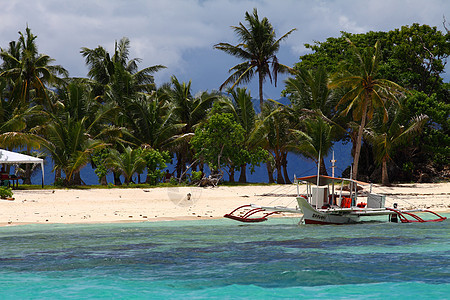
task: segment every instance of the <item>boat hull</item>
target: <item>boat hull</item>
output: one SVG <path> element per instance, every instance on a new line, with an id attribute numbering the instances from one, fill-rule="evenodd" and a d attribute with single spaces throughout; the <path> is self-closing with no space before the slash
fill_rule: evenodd
<path id="1" fill-rule="evenodd" d="M 298 197 L 297 200 L 300 208 L 303 214 L 303 220 L 305 224 L 322 224 L 320 225 L 329 224 L 352 224 L 360 222 L 360 216 L 358 215 L 348 213 L 344 212 L 339 212 L 319 211 L 314 208 L 308 203 L 306 199 L 302 197 Z"/>

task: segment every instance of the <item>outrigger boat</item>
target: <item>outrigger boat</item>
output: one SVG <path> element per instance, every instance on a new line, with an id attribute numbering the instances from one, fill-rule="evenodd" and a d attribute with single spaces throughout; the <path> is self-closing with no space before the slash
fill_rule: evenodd
<path id="1" fill-rule="evenodd" d="M 397 209 L 397 205 L 394 202 L 394 207 L 385 207 L 385 195 L 376 194 L 372 193 L 372 186 L 367 183 L 350 179 L 339 178 L 321 175 L 294 178 L 297 183 L 297 195 L 296 199 L 298 204 L 297 208 L 279 207 L 281 206 L 270 207 L 258 206 L 253 204 L 240 206 L 223 217 L 243 222 L 262 222 L 268 220 L 268 217 L 280 213 L 285 213 L 304 214 L 300 222 L 304 224 L 352 224 L 361 222 L 363 217 L 387 216 L 387 221 L 392 222 L 410 223 L 415 222 L 438 222 L 443 221 L 447 218 L 428 210 L 414 209 L 416 210 L 403 210 Z M 366 186 L 370 185 L 370 191 L 367 195 L 367 202 L 358 202 L 358 191 L 361 186 Z M 299 194 L 299 183 L 307 183 L 306 194 Z M 349 183 L 349 195 L 343 195 L 344 185 L 344 181 Z M 418 212 L 431 214 L 431 219 L 423 218 L 417 215 Z M 341 186 L 339 196 L 335 192 L 335 184 L 340 182 Z"/>

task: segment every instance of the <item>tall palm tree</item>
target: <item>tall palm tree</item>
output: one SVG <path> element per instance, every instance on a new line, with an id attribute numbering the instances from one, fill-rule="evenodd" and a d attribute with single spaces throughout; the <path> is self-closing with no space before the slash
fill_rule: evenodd
<path id="1" fill-rule="evenodd" d="M 400 94 L 404 89 L 395 83 L 378 77 L 379 64 L 381 57 L 380 43 L 377 41 L 374 47 L 367 48 L 361 53 L 355 45 L 349 40 L 353 54 L 351 64 L 347 66 L 343 73 L 337 74 L 331 81 L 330 88 L 343 88 L 349 90 L 340 100 L 338 104 L 342 109 L 342 114 L 346 115 L 352 110 L 354 120 L 360 122 L 355 148 L 352 177 L 356 179 L 358 172 L 358 166 L 364 128 L 368 119 L 372 119 L 376 110 L 382 111 L 384 122 L 388 118 L 386 106 L 386 102 L 398 102 L 396 96 Z"/>
<path id="2" fill-rule="evenodd" d="M 425 115 L 421 115 L 411 118 L 405 126 L 404 121 L 400 107 L 395 107 L 390 114 L 392 117 L 388 123 L 384 123 L 374 119 L 365 130 L 364 135 L 373 146 L 376 161 L 382 165 L 382 185 L 389 185 L 388 167 L 388 163 L 392 160 L 392 156 L 399 147 L 403 145 L 409 140 L 420 132 L 429 118 Z"/>
<path id="3" fill-rule="evenodd" d="M 94 49 L 83 47 L 80 52 L 85 59 L 86 64 L 89 68 L 88 77 L 93 80 L 92 84 L 96 87 L 94 91 L 98 96 L 103 97 L 107 92 L 118 91 L 128 96 L 132 95 L 137 92 L 150 92 L 156 89 L 154 82 L 154 78 L 152 74 L 167 67 L 161 65 L 157 65 L 145 68 L 141 70 L 138 69 L 138 64 L 141 60 L 138 58 L 129 59 L 130 43 L 129 38 L 123 37 L 115 46 L 114 54 L 111 56 L 101 45 Z M 113 84 L 117 86 L 114 88 L 106 86 Z"/>
<path id="4" fill-rule="evenodd" d="M 120 108 L 113 123 L 116 127 L 133 127 L 135 114 L 130 106 L 134 105 L 133 102 L 144 94 L 152 93 L 156 88 L 152 74 L 166 67 L 165 66 L 157 65 L 138 70 L 138 64 L 141 60 L 137 58 L 129 59 L 130 41 L 125 37 L 115 44 L 114 54 L 111 56 L 101 45 L 94 49 L 90 49 L 85 47 L 80 51 L 89 69 L 88 75 L 95 94 L 100 102 L 109 103 Z M 114 174 L 115 184 L 120 184 L 119 174 Z M 136 137 L 130 137 L 128 141 L 130 143 L 135 141 Z M 113 148 L 119 145 L 114 144 Z"/>
<path id="5" fill-rule="evenodd" d="M 221 85 L 220 89 L 232 83 L 231 88 L 241 83 L 246 83 L 250 81 L 254 75 L 258 74 L 260 105 L 262 111 L 263 99 L 263 83 L 268 76 L 270 81 L 274 81 L 276 87 L 277 77 L 278 73 L 285 73 L 289 71 L 289 67 L 278 62 L 276 54 L 279 50 L 281 41 L 285 39 L 296 29 L 292 29 L 277 40 L 273 26 L 266 17 L 260 21 L 256 7 L 251 15 L 248 11 L 245 14 L 245 19 L 248 23 L 248 27 L 241 23 L 237 26 L 231 26 L 241 42 L 235 46 L 228 43 L 218 43 L 213 47 L 245 61 L 228 70 L 232 73 L 228 79 Z"/>
<path id="6" fill-rule="evenodd" d="M 18 42 L 11 42 L 8 49 L 1 49 L 0 56 L 3 61 L 2 70 L 0 74 L 0 78 L 7 78 L 10 86 L 10 99 L 17 102 L 21 105 L 26 106 L 32 102 L 43 105 L 49 109 L 53 109 L 53 105 L 50 101 L 48 94 L 48 87 L 62 84 L 64 80 L 58 76 L 68 77 L 68 73 L 61 65 L 50 65 L 54 60 L 50 56 L 43 54 L 38 54 L 37 46 L 35 41 L 37 36 L 33 35 L 30 28 L 27 27 L 25 33 L 19 32 L 19 38 Z"/>
<path id="7" fill-rule="evenodd" d="M 9 107 L 14 109 L 14 124 L 18 125 L 17 121 L 20 120 L 21 128 L 17 127 L 13 128 L 15 134 L 6 134 L 5 137 L 10 145 L 21 146 L 26 145 L 26 150 L 29 155 L 33 144 L 32 140 L 27 133 L 34 127 L 38 125 L 43 121 L 41 112 L 42 108 L 54 113 L 55 106 L 51 96 L 50 87 L 57 87 L 66 83 L 64 78 L 68 76 L 68 72 L 60 65 L 51 65 L 55 61 L 50 56 L 43 54 L 39 54 L 36 42 L 37 35 L 32 34 L 31 29 L 27 27 L 25 33 L 19 32 L 19 38 L 17 42 L 13 41 L 9 43 L 9 48 L 0 50 L 0 56 L 3 61 L 0 71 L 0 77 L 6 84 L 6 88 L 3 95 L 8 99 Z M 31 184 L 31 166 L 27 164 L 24 179 L 24 183 Z M 8 122 L 10 126 L 13 122 Z"/>

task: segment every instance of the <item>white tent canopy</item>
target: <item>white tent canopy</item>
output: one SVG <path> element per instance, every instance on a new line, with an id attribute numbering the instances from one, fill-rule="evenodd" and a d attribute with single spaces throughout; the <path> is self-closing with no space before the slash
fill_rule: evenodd
<path id="1" fill-rule="evenodd" d="M 42 159 L 31 156 L 18 153 L 0 149 L 0 164 L 16 164 L 29 163 L 38 164 L 38 162 L 41 166 L 42 174 L 42 187 L 44 184 L 44 160 Z"/>

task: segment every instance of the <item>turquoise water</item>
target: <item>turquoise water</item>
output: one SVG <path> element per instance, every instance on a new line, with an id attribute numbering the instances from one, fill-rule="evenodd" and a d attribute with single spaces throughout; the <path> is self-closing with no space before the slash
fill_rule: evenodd
<path id="1" fill-rule="evenodd" d="M 300 299 L 450 299 L 450 220 L 438 223 L 409 224 L 374 223 L 338 226 L 296 225 L 296 219 L 273 219 L 263 223 L 247 225 L 229 220 L 221 220 L 85 225 L 32 225 L 0 228 L 0 299 L 124 298 L 129 299 L 265 299 L 269 298 Z"/>

